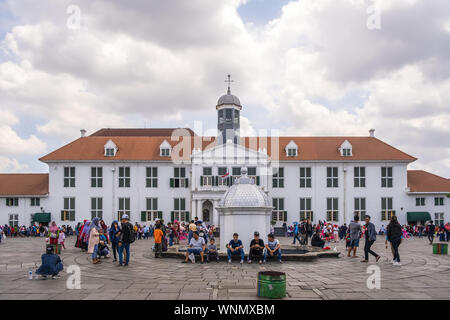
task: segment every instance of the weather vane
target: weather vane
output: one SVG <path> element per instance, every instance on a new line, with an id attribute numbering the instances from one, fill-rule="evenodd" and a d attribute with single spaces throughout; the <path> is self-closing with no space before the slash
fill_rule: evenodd
<path id="1" fill-rule="evenodd" d="M 234 80 L 231 80 L 231 75 L 229 74 L 227 75 L 228 79 L 224 81 L 227 82 L 228 82 L 228 87 L 227 94 L 231 94 L 230 86 L 231 82 L 234 82 Z"/>

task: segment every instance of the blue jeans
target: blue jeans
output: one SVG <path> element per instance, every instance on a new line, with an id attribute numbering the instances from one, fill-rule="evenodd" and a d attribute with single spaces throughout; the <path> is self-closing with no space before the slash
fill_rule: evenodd
<path id="1" fill-rule="evenodd" d="M 242 261 L 243 259 L 244 261 L 245 255 L 244 250 L 241 248 L 236 250 L 232 252 L 229 247 L 228 249 L 227 247 L 228 260 L 231 260 L 231 256 L 234 255 L 240 255 Z"/>
<path id="2" fill-rule="evenodd" d="M 193 236 L 193 232 L 191 231 L 189 231 L 188 236 L 188 244 L 190 244 L 190 240 L 191 240 Z"/>
<path id="3" fill-rule="evenodd" d="M 105 257 L 109 254 L 109 250 L 106 248 L 101 249 L 103 250 L 99 250 L 99 256 L 105 256 Z"/>
<path id="4" fill-rule="evenodd" d="M 196 248 L 189 248 L 187 249 L 188 253 L 192 253 L 195 254 L 200 255 L 200 254 L 202 251 L 202 249 Z"/>
<path id="5" fill-rule="evenodd" d="M 120 247 L 119 245 L 118 251 L 119 257 L 119 264 L 122 264 L 123 260 L 123 251 L 125 248 L 126 252 L 126 257 L 125 264 L 127 264 L 129 263 L 130 255 L 130 243 L 122 243 Z"/>
<path id="6" fill-rule="evenodd" d="M 277 255 L 279 261 L 280 259 L 281 261 L 281 250 L 280 248 L 278 249 L 274 252 L 274 255 Z M 268 250 L 266 248 L 264 251 L 264 261 L 267 261 L 267 257 L 269 256 Z"/>
<path id="7" fill-rule="evenodd" d="M 170 235 L 169 240 L 169 246 L 173 246 L 174 235 Z"/>
<path id="8" fill-rule="evenodd" d="M 299 237 L 298 238 L 299 234 L 300 233 L 295 233 L 294 235 L 293 244 L 297 243 L 296 242 L 296 240 L 298 240 L 300 244 L 301 242 L 301 241 Z"/>
<path id="9" fill-rule="evenodd" d="M 94 247 L 94 249 L 92 255 L 92 259 L 96 259 L 97 258 L 98 250 L 98 245 L 97 243 Z"/>

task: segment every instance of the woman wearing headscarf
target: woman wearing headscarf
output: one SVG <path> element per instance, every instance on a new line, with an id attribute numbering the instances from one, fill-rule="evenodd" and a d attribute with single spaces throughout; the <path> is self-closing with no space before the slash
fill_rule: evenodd
<path id="1" fill-rule="evenodd" d="M 82 240 L 81 236 L 84 225 L 85 224 L 87 220 L 84 220 L 83 223 L 78 223 L 77 227 L 76 228 L 76 235 L 77 239 L 75 243 L 75 247 L 80 248 L 82 248 Z"/>
<path id="2" fill-rule="evenodd" d="M 92 254 L 92 263 L 95 264 L 99 262 L 99 260 L 97 256 L 98 252 L 99 238 L 99 231 L 101 228 L 99 221 L 99 220 L 96 216 L 92 221 L 90 227 L 89 237 L 88 252 Z"/>
<path id="3" fill-rule="evenodd" d="M 112 248 L 114 259 L 113 261 L 115 262 L 117 261 L 118 245 L 120 238 L 120 232 L 121 230 L 119 224 L 117 220 L 114 220 L 111 225 L 111 227 L 109 231 L 109 236 L 112 247 Z"/>
<path id="4" fill-rule="evenodd" d="M 91 222 L 90 221 L 86 221 L 83 227 L 83 229 L 81 233 L 82 243 L 82 251 L 87 251 L 88 247 L 89 238 L 90 230 L 90 226 Z"/>
<path id="5" fill-rule="evenodd" d="M 49 233 L 50 245 L 56 245 L 58 244 L 59 230 L 58 226 L 56 225 L 55 221 L 52 221 L 51 225 L 49 229 Z"/>

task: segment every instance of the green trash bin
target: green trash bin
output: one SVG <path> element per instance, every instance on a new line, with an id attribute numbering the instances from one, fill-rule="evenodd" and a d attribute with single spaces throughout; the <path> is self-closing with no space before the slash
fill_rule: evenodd
<path id="1" fill-rule="evenodd" d="M 53 246 L 53 252 L 56 254 L 61 254 L 61 244 L 56 244 L 58 245 L 52 244 L 48 244 L 47 247 L 51 246 L 52 248 Z"/>
<path id="2" fill-rule="evenodd" d="M 448 254 L 448 244 L 446 243 L 433 243 L 433 254 Z"/>
<path id="3" fill-rule="evenodd" d="M 284 272 L 268 271 L 263 271 L 258 273 L 258 277 L 257 292 L 258 297 L 272 298 L 277 299 L 282 298 L 286 296 L 286 275 Z"/>

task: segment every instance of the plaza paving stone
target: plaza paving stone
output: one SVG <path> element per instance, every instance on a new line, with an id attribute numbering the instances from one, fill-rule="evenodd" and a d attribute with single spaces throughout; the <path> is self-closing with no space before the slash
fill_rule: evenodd
<path id="1" fill-rule="evenodd" d="M 28 280 L 28 270 L 34 271 L 40 263 L 40 256 L 46 247 L 43 239 L 29 238 L 8 239 L 0 244 L 0 300 L 58 299 L 69 300 L 131 299 L 135 300 L 182 299 L 203 300 L 214 299 L 228 300 L 261 299 L 256 296 L 256 278 L 259 271 L 275 270 L 285 272 L 287 277 L 287 300 L 296 299 L 345 300 L 352 299 L 450 299 L 450 258 L 446 255 L 433 255 L 431 247 L 424 238 L 404 241 L 400 247 L 402 267 L 394 267 L 391 263 L 391 250 L 384 247 L 384 240 L 381 236 L 372 248 L 383 257 L 377 264 L 371 256 L 369 264 L 361 263 L 362 248 L 358 250 L 358 259 L 353 259 L 341 254 L 339 258 L 320 258 L 313 261 L 290 261 L 280 264 L 273 262 L 263 265 L 256 264 L 244 265 L 234 262 L 231 266 L 223 262 L 206 264 L 182 264 L 180 259 L 170 258 L 155 259 L 151 252 L 152 240 L 139 240 L 131 246 L 131 261 L 129 267 L 119 267 L 110 259 L 104 259 L 101 264 L 93 265 L 88 254 L 74 247 L 74 237 L 69 237 L 66 241 L 66 249 L 61 255 L 65 268 L 74 264 L 81 268 L 81 289 L 67 289 L 66 281 L 69 276 L 64 270 L 59 280 Z M 367 267 L 371 265 L 379 265 L 381 272 L 381 289 L 368 289 L 366 283 L 368 276 Z M 328 244 L 344 254 L 344 242 Z M 290 243 L 291 239 L 281 238 L 282 245 Z"/>

